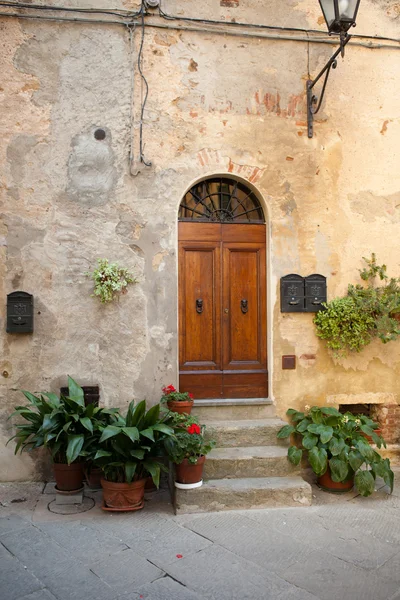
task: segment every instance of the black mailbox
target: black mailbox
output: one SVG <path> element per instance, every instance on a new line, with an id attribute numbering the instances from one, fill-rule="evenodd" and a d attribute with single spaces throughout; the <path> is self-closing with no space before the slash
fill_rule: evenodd
<path id="1" fill-rule="evenodd" d="M 302 276 L 295 274 L 290 274 L 281 278 L 281 312 L 304 312 L 305 308 L 304 279 Z"/>
<path id="2" fill-rule="evenodd" d="M 7 295 L 7 327 L 6 329 L 7 333 L 33 333 L 33 296 L 27 292 L 17 291 Z"/>
<path id="3" fill-rule="evenodd" d="M 327 290 L 326 277 L 318 274 L 314 274 L 305 278 L 305 308 L 306 312 L 317 312 L 324 309 L 322 303 L 327 301 Z"/>

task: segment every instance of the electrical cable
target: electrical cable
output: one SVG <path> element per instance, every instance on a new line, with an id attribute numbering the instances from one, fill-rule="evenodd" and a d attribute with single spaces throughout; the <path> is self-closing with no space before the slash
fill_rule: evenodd
<path id="1" fill-rule="evenodd" d="M 142 100 L 140 117 L 139 140 L 139 157 L 140 161 L 147 167 L 151 167 L 152 165 L 151 161 L 146 161 L 144 156 L 143 137 L 143 120 L 145 108 L 147 101 L 149 90 L 148 82 L 143 72 L 142 67 L 142 53 L 144 44 L 145 30 L 145 23 L 144 19 L 145 13 L 144 1 L 142 0 L 141 15 L 141 39 L 137 62 L 140 75 L 143 83 L 145 87 L 145 94 Z"/>
<path id="2" fill-rule="evenodd" d="M 136 12 L 123 11 L 116 9 L 102 9 L 90 8 L 68 7 L 64 7 L 57 5 L 42 5 L 19 2 L 10 2 L 0 1 L 0 6 L 3 6 L 13 8 L 26 8 L 38 10 L 53 11 L 72 12 L 94 14 L 104 14 L 113 16 L 133 18 L 140 15 L 141 11 L 140 10 Z"/>

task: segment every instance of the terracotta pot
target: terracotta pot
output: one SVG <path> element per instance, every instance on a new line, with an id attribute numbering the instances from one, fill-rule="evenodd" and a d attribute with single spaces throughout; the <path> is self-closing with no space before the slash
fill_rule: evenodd
<path id="1" fill-rule="evenodd" d="M 101 468 L 86 465 L 84 469 L 84 473 L 87 484 L 90 488 L 95 489 L 101 489 L 101 480 L 103 473 Z"/>
<path id="2" fill-rule="evenodd" d="M 374 444 L 372 437 L 364 433 L 361 433 L 361 434 L 370 444 Z M 382 430 L 380 429 L 375 429 L 374 432 L 375 433 L 380 436 L 382 435 Z"/>
<path id="3" fill-rule="evenodd" d="M 206 456 L 202 456 L 198 459 L 196 464 L 189 463 L 188 459 L 184 459 L 182 463 L 175 465 L 175 477 L 177 482 L 185 484 L 189 484 L 196 483 L 202 480 L 203 469 Z"/>
<path id="4" fill-rule="evenodd" d="M 326 491 L 333 493 L 344 493 L 350 491 L 354 486 L 354 474 L 352 470 L 344 482 L 334 482 L 331 477 L 331 472 L 328 464 L 327 471 L 321 476 L 317 478 L 317 483 L 320 488 Z"/>
<path id="5" fill-rule="evenodd" d="M 59 463 L 53 463 L 53 468 L 57 489 L 61 491 L 71 491 L 80 489 L 82 487 L 83 477 L 83 463 L 75 462 L 70 465 Z"/>
<path id="6" fill-rule="evenodd" d="M 144 492 L 146 480 L 145 478 L 129 483 L 116 483 L 108 481 L 102 478 L 101 481 L 101 485 L 103 489 L 103 495 L 105 506 L 116 511 L 127 510 L 138 510 L 144 507 Z"/>
<path id="7" fill-rule="evenodd" d="M 168 401 L 167 404 L 168 408 L 171 412 L 175 412 L 181 414 L 190 414 L 193 406 L 193 400 L 189 401 L 182 402 L 174 401 Z"/>
<path id="8" fill-rule="evenodd" d="M 157 489 L 156 485 L 155 485 L 151 476 L 150 476 L 146 478 L 145 489 L 147 491 L 153 491 Z"/>

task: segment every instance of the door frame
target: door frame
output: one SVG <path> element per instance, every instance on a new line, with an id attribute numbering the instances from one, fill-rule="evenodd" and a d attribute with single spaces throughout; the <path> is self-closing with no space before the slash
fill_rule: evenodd
<path id="1" fill-rule="evenodd" d="M 274 400 L 273 389 L 274 374 L 273 365 L 273 307 L 277 299 L 275 291 L 271 294 L 271 290 L 275 290 L 276 285 L 275 278 L 272 273 L 271 246 L 271 221 L 269 208 L 263 196 L 257 187 L 247 179 L 230 172 L 220 171 L 214 171 L 195 178 L 184 188 L 177 201 L 175 222 L 176 226 L 175 238 L 176 258 L 176 295 L 175 299 L 176 315 L 177 349 L 176 365 L 177 381 L 179 380 L 179 290 L 178 271 L 179 267 L 178 236 L 178 218 L 179 208 L 183 198 L 192 187 L 202 181 L 212 177 L 224 177 L 241 182 L 253 191 L 260 203 L 264 212 L 265 220 L 266 242 L 266 310 L 267 319 L 266 336 L 268 380 L 268 398 Z"/>

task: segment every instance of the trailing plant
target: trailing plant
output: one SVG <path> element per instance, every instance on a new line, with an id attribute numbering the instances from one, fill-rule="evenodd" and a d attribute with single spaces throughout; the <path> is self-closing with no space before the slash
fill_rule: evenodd
<path id="1" fill-rule="evenodd" d="M 204 436 L 205 432 L 205 425 L 200 425 L 197 417 L 185 414 L 171 413 L 167 422 L 174 430 L 175 435 L 165 441 L 165 445 L 169 459 L 176 464 L 181 464 L 185 458 L 191 464 L 196 464 L 198 459 L 202 456 L 208 454 L 215 445 L 214 440 L 206 440 Z"/>
<path id="2" fill-rule="evenodd" d="M 93 296 L 98 296 L 103 304 L 113 301 L 121 292 L 123 294 L 127 292 L 127 288 L 129 284 L 136 283 L 139 281 L 128 269 L 120 267 L 117 263 L 113 263 L 109 264 L 109 260 L 100 258 L 98 261 L 98 267 L 91 273 L 86 271 L 85 275 L 91 278 L 95 284 Z"/>
<path id="3" fill-rule="evenodd" d="M 174 434 L 174 430 L 165 423 L 166 415 L 160 415 L 160 404 L 155 405 L 146 412 L 146 401 L 144 400 L 135 405 L 133 400 L 129 405 L 126 417 L 118 414 L 118 420 L 113 424 L 108 426 L 103 430 L 99 443 L 99 447 L 94 457 L 95 464 L 103 469 L 105 480 L 120 483 L 129 483 L 151 476 L 155 485 L 159 487 L 160 473 L 167 470 L 160 460 L 160 455 L 164 454 L 164 440 Z"/>
<path id="4" fill-rule="evenodd" d="M 177 391 L 173 385 L 169 385 L 162 388 L 163 395 L 159 401 L 164 404 L 168 402 L 189 402 L 193 400 L 193 395 L 189 392 L 181 392 Z"/>
<path id="5" fill-rule="evenodd" d="M 331 473 L 332 480 L 336 482 L 342 482 L 355 474 L 355 483 L 359 492 L 363 496 L 369 496 L 374 490 L 376 476 L 382 477 L 392 493 L 394 481 L 394 475 L 390 467 L 390 459 L 383 459 L 380 455 L 370 444 L 365 436 L 370 436 L 378 449 L 386 445 L 382 437 L 375 432 L 379 425 L 364 415 L 355 416 L 349 412 L 342 414 L 336 409 L 332 407 L 320 407 L 314 406 L 307 411 L 301 412 L 294 409 L 288 409 L 287 414 L 291 419 L 292 423 L 281 428 L 277 435 L 281 439 L 294 435 L 299 441 L 299 447 L 291 445 L 288 450 L 288 460 L 295 465 L 299 464 L 305 451 L 309 463 L 312 469 L 318 477 L 324 474 L 329 466 Z"/>
<path id="6" fill-rule="evenodd" d="M 359 352 L 377 336 L 384 343 L 397 339 L 400 334 L 400 324 L 396 316 L 400 314 L 400 278 L 389 278 L 386 272 L 387 266 L 377 264 L 375 253 L 372 253 L 371 259 L 363 258 L 367 266 L 363 269 L 359 270 L 361 278 L 367 285 L 349 285 L 347 295 L 324 304 L 325 310 L 318 312 L 314 319 L 317 335 L 326 341 L 327 345 L 337 357 L 344 357 L 350 352 Z M 383 285 L 376 285 L 377 276 Z"/>
<path id="7" fill-rule="evenodd" d="M 17 432 L 7 443 L 14 439 L 16 440 L 15 455 L 18 451 L 29 450 L 43 446 L 48 448 L 55 463 L 65 463 L 69 465 L 82 458 L 89 458 L 94 455 L 94 448 L 104 429 L 118 418 L 118 409 L 114 408 L 110 409 L 96 407 L 92 403 L 85 406 L 83 390 L 72 378 L 68 376 L 68 396 L 54 394 L 45 392 L 38 395 L 23 391 L 24 396 L 29 400 L 29 404 L 24 406 L 17 406 L 11 417 L 17 415 L 29 423 L 16 424 Z"/>

